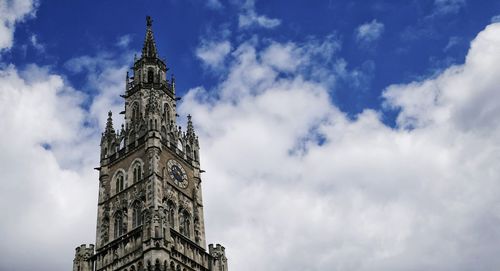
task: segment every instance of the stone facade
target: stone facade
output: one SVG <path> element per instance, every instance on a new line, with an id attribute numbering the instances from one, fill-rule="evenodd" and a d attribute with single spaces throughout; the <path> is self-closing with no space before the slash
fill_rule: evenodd
<path id="1" fill-rule="evenodd" d="M 177 126 L 176 113 L 175 78 L 167 79 L 167 64 L 158 57 L 156 46 L 153 35 L 151 18 L 147 17 L 147 29 L 141 58 L 134 60 L 132 77 L 127 73 L 125 84 L 125 109 L 122 113 L 125 118 L 125 123 L 118 132 L 114 129 L 110 111 L 105 130 L 102 135 L 99 174 L 99 189 L 96 240 L 95 245 L 77 247 L 72 271 L 107 271 L 116 270 L 137 271 L 141 270 L 162 271 L 166 270 L 179 271 L 196 270 L 227 271 L 227 260 L 224 247 L 220 245 L 209 245 L 209 252 L 205 251 L 206 245 L 201 187 L 198 137 L 194 130 L 190 115 L 186 131 Z"/>

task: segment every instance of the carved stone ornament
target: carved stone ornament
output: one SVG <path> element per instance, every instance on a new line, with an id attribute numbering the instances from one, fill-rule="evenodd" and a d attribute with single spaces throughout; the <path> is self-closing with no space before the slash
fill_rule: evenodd
<path id="1" fill-rule="evenodd" d="M 169 201 L 169 200 L 173 202 L 175 204 L 177 204 L 177 196 L 175 192 L 170 189 L 167 189 L 165 195 L 166 200 Z"/>
<path id="2" fill-rule="evenodd" d="M 191 203 L 187 200 L 183 199 L 185 200 L 180 200 L 179 203 L 179 207 L 185 210 L 190 214 L 192 214 L 192 210 Z"/>

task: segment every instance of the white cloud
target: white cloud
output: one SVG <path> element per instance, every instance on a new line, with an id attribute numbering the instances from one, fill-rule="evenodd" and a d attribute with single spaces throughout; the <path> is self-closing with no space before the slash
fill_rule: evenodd
<path id="1" fill-rule="evenodd" d="M 222 9 L 223 7 L 223 6 L 219 0 L 208 0 L 206 3 L 207 7 L 211 9 L 218 10 Z"/>
<path id="2" fill-rule="evenodd" d="M 435 0 L 434 2 L 434 6 L 433 15 L 454 14 L 458 13 L 466 4 L 466 0 Z"/>
<path id="3" fill-rule="evenodd" d="M 86 82 L 85 89 L 92 92 L 93 96 L 89 111 L 91 116 L 90 120 L 96 125 L 103 129 L 107 118 L 107 112 L 111 110 L 114 113 L 113 120 L 118 129 L 123 122 L 123 116 L 118 114 L 124 109 L 123 100 L 120 96 L 125 93 L 125 77 L 132 59 L 132 52 L 128 51 L 120 55 L 113 54 L 108 52 L 101 52 L 93 56 L 85 55 L 68 60 L 65 65 L 71 72 L 83 74 L 86 78 Z"/>
<path id="4" fill-rule="evenodd" d="M 123 109 L 123 99 L 118 96 L 124 92 L 125 71 L 127 66 L 121 65 L 123 61 L 132 59 L 129 51 L 120 57 L 106 53 L 101 53 L 94 56 L 83 56 L 72 59 L 65 65 L 73 72 L 81 73 L 87 78 L 86 90 L 92 93 L 91 98 L 76 90 L 60 75 L 52 73 L 48 68 L 29 65 L 24 70 L 18 70 L 13 64 L 0 69 L 0 83 L 3 87 L 0 93 L 0 113 L 2 117 L 0 124 L 0 141 L 3 142 L 0 157 L 0 182 L 4 188 L 0 191 L 0 204 L 10 207 L 0 209 L 0 215 L 3 219 L 0 228 L 0 252 L 4 257 L 0 264 L 0 270 L 66 270 L 71 267 L 75 247 L 81 243 L 94 243 L 98 174 L 91 168 L 98 167 L 100 134 L 104 127 L 108 110 L 113 109 L 116 129 L 122 121 L 122 115 L 116 114 Z M 35 255 L 31 251 L 38 251 Z"/>
<path id="5" fill-rule="evenodd" d="M 19 71 L 12 65 L 0 70 L 0 82 L 2 86 L 0 93 L 0 113 L 3 119 L 0 123 L 2 150 L 0 157 L 0 181 L 3 187 L 0 191 L 0 203 L 3 207 L 0 212 L 2 219 L 0 235 L 0 252 L 3 256 L 0 265 L 0 270 L 64 270 L 73 256 L 72 243 L 93 240 L 94 235 L 88 228 L 92 229 L 95 225 L 94 221 L 88 221 L 87 217 L 96 215 L 94 210 L 97 192 L 95 185 L 97 175 L 89 170 L 96 163 L 95 147 L 98 143 L 88 129 L 84 128 L 85 113 L 81 108 L 82 94 L 67 86 L 60 76 L 49 73 L 47 69 L 31 65 L 25 70 Z M 54 260 L 54 255 L 58 255 L 58 260 Z M 69 261 L 60 261 L 66 257 Z"/>
<path id="6" fill-rule="evenodd" d="M 281 20 L 273 18 L 270 18 L 264 15 L 258 15 L 255 10 L 255 0 L 246 0 L 242 8 L 242 12 L 239 16 L 239 28 L 259 27 L 268 28 L 275 28 L 281 24 Z"/>
<path id="7" fill-rule="evenodd" d="M 231 44 L 228 40 L 218 41 L 211 41 L 203 40 L 200 45 L 196 50 L 196 56 L 208 67 L 214 70 L 220 70 L 223 68 L 222 66 L 226 57 L 229 53 L 231 49 Z"/>
<path id="8" fill-rule="evenodd" d="M 500 26 L 492 25 L 479 34 L 472 44 L 465 64 L 451 67 L 435 77 L 419 82 L 388 87 L 383 96 L 387 107 L 399 109 L 396 128 L 387 127 L 380 119 L 381 112 L 366 109 L 352 121 L 331 102 L 331 85 L 318 80 L 300 68 L 304 65 L 324 69 L 309 54 L 306 44 L 273 43 L 262 50 L 253 42 L 237 45 L 225 80 L 213 90 L 193 89 L 185 96 L 178 110 L 182 114 L 192 113 L 202 146 L 202 167 L 208 171 L 204 176 L 204 189 L 208 240 L 221 240 L 226 246 L 231 270 L 282 270 L 293 269 L 326 270 L 494 270 L 500 263 L 496 255 L 500 245 L 499 212 L 495 206 L 500 206 L 499 174 L 500 124 L 497 120 L 500 112 L 499 92 Z M 277 50 L 281 52 L 270 63 L 266 55 Z M 303 60 L 298 66 L 296 58 Z"/>
<path id="9" fill-rule="evenodd" d="M 34 16 L 38 5 L 38 2 L 35 0 L 13 0 L 11 1 L 0 1 L 0 51 L 10 49 L 13 44 L 13 38 L 16 24 L 25 20 L 27 17 Z"/>
<path id="10" fill-rule="evenodd" d="M 127 48 L 131 41 L 132 41 L 132 37 L 128 34 L 127 34 L 118 38 L 116 45 L 123 48 Z"/>
<path id="11" fill-rule="evenodd" d="M 462 42 L 462 39 L 460 37 L 454 36 L 452 37 L 450 37 L 448 42 L 446 46 L 444 47 L 443 51 L 445 52 L 453 48 Z"/>
<path id="12" fill-rule="evenodd" d="M 44 53 L 45 51 L 45 46 L 39 42 L 38 37 L 36 34 L 32 34 L 30 38 L 31 45 L 33 46 L 38 53 Z"/>
<path id="13" fill-rule="evenodd" d="M 490 20 L 491 22 L 492 23 L 496 23 L 500 22 L 500 14 L 498 15 L 493 16 Z"/>
<path id="14" fill-rule="evenodd" d="M 366 45 L 375 41 L 379 39 L 383 33 L 384 31 L 384 24 L 379 22 L 375 19 L 370 22 L 360 25 L 356 30 L 356 40 L 360 43 L 364 45 Z"/>
<path id="15" fill-rule="evenodd" d="M 209 92 L 201 87 L 190 90 L 178 107 L 181 115 L 192 114 L 200 137 L 204 186 L 205 215 L 208 239 L 220 241 L 226 245 L 231 270 L 461 270 L 494 270 L 500 263 L 497 255 L 500 244 L 499 148 L 500 74 L 500 25 L 490 25 L 473 40 L 465 64 L 451 67 L 435 77 L 413 83 L 388 87 L 383 94 L 386 107 L 399 110 L 396 128 L 386 126 L 380 119 L 383 112 L 365 110 L 352 121 L 331 102 L 337 79 L 353 73 L 336 53 L 340 45 L 333 37 L 303 43 L 267 41 L 265 46 L 254 40 L 235 45 L 232 53 L 226 55 L 228 67 L 221 83 Z M 94 241 L 97 174 L 90 169 L 98 163 L 98 136 L 109 108 L 116 112 L 124 107 L 118 96 L 123 91 L 125 66 L 131 59 L 130 55 L 114 60 L 116 56 L 103 53 L 73 59 L 66 64 L 73 72 L 84 73 L 96 98 L 84 97 L 59 75 L 34 65 L 22 70 L 9 66 L 0 70 L 0 115 L 0 140 L 3 144 L 0 154 L 0 202 L 9 208 L 0 208 L 1 225 L 0 236 L 1 270 L 66 270 L 70 268 L 75 244 Z M 91 99 L 89 111 L 82 109 L 82 102 Z M 100 127 L 89 126 L 97 117 Z"/>

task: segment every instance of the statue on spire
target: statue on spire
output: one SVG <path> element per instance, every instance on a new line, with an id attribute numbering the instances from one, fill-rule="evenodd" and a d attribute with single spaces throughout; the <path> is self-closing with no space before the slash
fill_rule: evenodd
<path id="1" fill-rule="evenodd" d="M 146 16 L 147 26 L 147 27 L 151 27 L 152 25 L 152 20 L 150 16 Z"/>

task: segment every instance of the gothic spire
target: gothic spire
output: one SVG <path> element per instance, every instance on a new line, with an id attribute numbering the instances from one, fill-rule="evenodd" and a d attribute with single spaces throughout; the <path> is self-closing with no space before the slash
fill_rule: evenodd
<path id="1" fill-rule="evenodd" d="M 191 115 L 188 115 L 187 132 L 188 139 L 193 140 L 195 137 L 194 127 L 193 126 L 192 119 Z"/>
<path id="2" fill-rule="evenodd" d="M 152 29 L 152 20 L 150 16 L 147 16 L 146 19 L 147 24 L 146 35 L 142 51 L 142 57 L 146 57 L 155 58 L 157 57 L 157 51 Z"/>
<path id="3" fill-rule="evenodd" d="M 112 117 L 112 113 L 110 110 L 108 113 L 108 117 L 105 130 L 105 135 L 110 135 L 115 134 L 115 131 L 113 127 Z"/>

